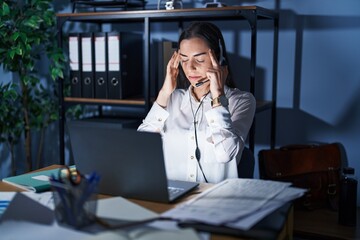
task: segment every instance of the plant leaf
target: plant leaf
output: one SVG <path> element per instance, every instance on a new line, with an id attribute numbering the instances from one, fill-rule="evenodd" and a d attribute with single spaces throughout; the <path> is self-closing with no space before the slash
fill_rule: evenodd
<path id="1" fill-rule="evenodd" d="M 3 2 L 2 7 L 2 16 L 5 16 L 10 14 L 10 9 L 7 3 L 5 2 Z"/>

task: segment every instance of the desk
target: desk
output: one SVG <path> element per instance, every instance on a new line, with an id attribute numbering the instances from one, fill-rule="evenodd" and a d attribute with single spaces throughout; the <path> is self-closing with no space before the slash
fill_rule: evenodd
<path id="1" fill-rule="evenodd" d="M 351 240 L 356 239 L 360 239 L 360 219 L 357 220 L 357 227 L 349 227 L 338 224 L 338 214 L 337 212 L 325 209 L 320 209 L 312 211 L 297 210 L 297 208 L 294 212 L 294 235 L 307 239 L 347 239 Z M 360 208 L 357 208 L 357 213 L 358 219 L 360 215 Z"/>
<path id="2" fill-rule="evenodd" d="M 293 211 L 291 206 L 284 206 L 283 211 L 278 211 L 267 217 L 257 225 L 258 227 L 256 233 L 269 231 L 269 227 L 268 225 L 276 222 L 282 225 L 281 226 L 278 231 L 273 231 L 273 234 L 277 235 L 277 237 L 271 239 L 285 240 L 286 239 L 292 239 L 293 225 Z M 139 200 L 129 199 L 131 201 L 141 206 L 158 213 L 161 213 L 173 208 L 178 204 L 192 198 L 213 185 L 209 184 L 201 183 L 198 188 L 185 197 L 180 200 L 179 202 L 168 204 L 153 202 Z M 238 238 L 230 236 L 219 234 L 212 234 L 211 237 L 212 240 L 219 240 L 246 239 L 250 238 Z M 0 191 L 23 191 L 18 188 L 3 182 L 0 182 Z M 54 165 L 40 169 L 41 170 L 47 170 L 56 168 L 61 166 L 59 165 Z M 99 195 L 99 198 L 104 198 L 110 196 L 103 195 Z M 270 216 L 275 216 L 276 220 L 275 218 Z"/>

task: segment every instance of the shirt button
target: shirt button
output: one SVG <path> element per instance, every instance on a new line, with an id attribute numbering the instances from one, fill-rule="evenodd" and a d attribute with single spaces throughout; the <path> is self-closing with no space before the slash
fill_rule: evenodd
<path id="1" fill-rule="evenodd" d="M 214 123 L 215 122 L 212 118 L 210 122 L 210 123 Z"/>
<path id="2" fill-rule="evenodd" d="M 162 120 L 162 118 L 158 118 L 158 121 L 161 122 Z"/>
<path id="3" fill-rule="evenodd" d="M 194 140 L 194 136 L 191 136 L 191 140 Z"/>
<path id="4" fill-rule="evenodd" d="M 193 178 L 194 176 L 194 174 L 190 174 L 190 177 Z"/>
<path id="5" fill-rule="evenodd" d="M 194 156 L 189 157 L 192 159 L 194 159 Z"/>

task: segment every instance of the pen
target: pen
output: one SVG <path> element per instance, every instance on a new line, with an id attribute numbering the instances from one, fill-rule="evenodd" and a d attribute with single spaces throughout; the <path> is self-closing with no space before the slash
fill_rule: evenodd
<path id="1" fill-rule="evenodd" d="M 207 79 L 205 81 L 199 82 L 195 84 L 195 87 L 199 87 L 203 85 L 205 83 L 211 80 Z"/>

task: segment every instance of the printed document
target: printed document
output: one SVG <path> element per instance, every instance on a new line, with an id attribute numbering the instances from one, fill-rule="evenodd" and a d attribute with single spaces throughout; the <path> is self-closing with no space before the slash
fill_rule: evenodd
<path id="1" fill-rule="evenodd" d="M 204 192 L 197 197 L 179 206 L 164 213 L 163 216 L 170 217 L 181 220 L 188 220 L 215 225 L 226 225 L 229 223 L 236 227 L 236 221 L 243 218 L 252 216 L 265 206 L 267 204 L 277 202 L 277 207 L 281 206 L 287 201 L 289 201 L 289 194 L 279 194 L 288 189 L 291 184 L 289 183 L 256 179 L 227 179 Z M 256 219 L 255 223 L 261 219 Z M 293 198 L 298 197 L 296 194 Z"/>

